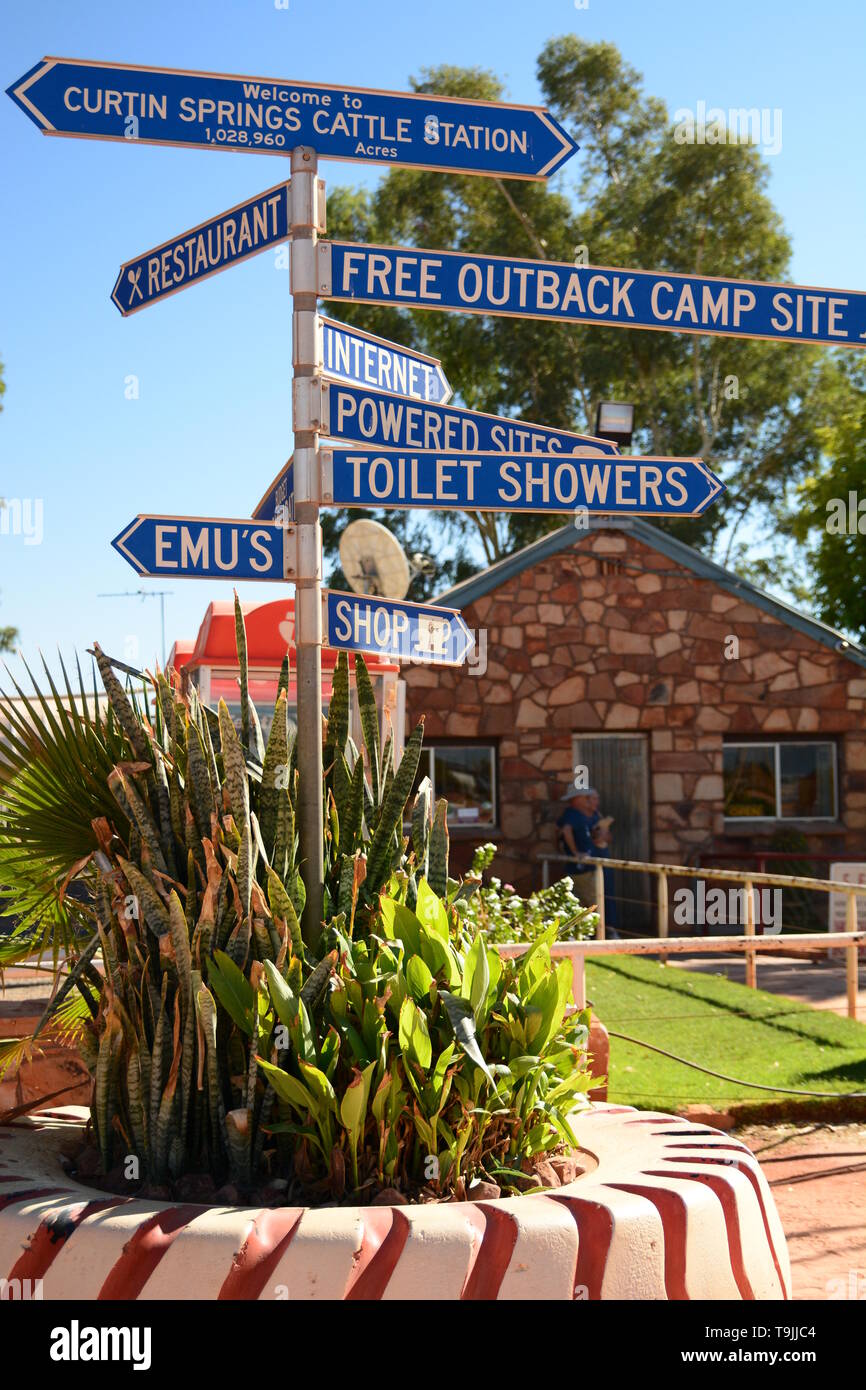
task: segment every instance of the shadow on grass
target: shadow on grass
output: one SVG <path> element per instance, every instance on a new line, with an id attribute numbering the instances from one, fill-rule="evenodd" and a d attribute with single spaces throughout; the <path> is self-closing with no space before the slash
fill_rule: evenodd
<path id="1" fill-rule="evenodd" d="M 841 1038 L 833 1035 L 838 1024 L 853 1023 L 853 1020 L 842 1020 L 833 1015 L 827 1015 L 826 1022 L 830 1027 L 814 1027 L 825 1022 L 821 1011 L 795 1000 L 787 1000 L 788 1008 L 781 1007 L 784 996 L 772 997 L 761 991 L 746 991 L 751 998 L 743 1001 L 744 1007 L 720 1000 L 710 992 L 703 992 L 699 986 L 711 984 L 708 977 L 676 968 L 667 968 L 659 979 L 652 979 L 631 970 L 622 963 L 596 958 L 591 961 L 593 970 L 602 970 L 648 987 L 687 997 L 692 1002 L 698 1000 L 708 1008 L 730 1016 L 760 1023 L 789 1036 L 793 1035 L 809 1043 L 847 1051 L 857 1046 L 859 1040 Z M 862 1047 L 866 1066 L 866 1025 L 853 1024 L 862 1030 Z M 792 1013 L 813 1025 L 806 1028 L 790 1020 Z M 741 990 L 747 989 L 720 976 L 720 980 L 728 987 Z M 648 1014 L 646 1021 L 652 1023 L 652 1017 Z"/>
<path id="2" fill-rule="evenodd" d="M 859 1087 L 864 1091 L 864 1099 L 866 1099 L 866 1058 L 857 1061 L 817 1070 L 803 1071 L 799 1073 L 801 1080 L 816 1082 L 821 1080 L 847 1082 Z"/>

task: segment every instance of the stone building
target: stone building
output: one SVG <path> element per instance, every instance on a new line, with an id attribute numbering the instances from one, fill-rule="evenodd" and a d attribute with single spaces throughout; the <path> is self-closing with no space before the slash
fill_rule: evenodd
<path id="1" fill-rule="evenodd" d="M 612 855 L 693 866 L 726 856 L 755 868 L 755 855 L 780 847 L 809 849 L 814 873 L 825 877 L 830 859 L 866 859 L 866 648 L 783 604 L 645 521 L 604 518 L 584 530 L 564 527 L 440 596 L 439 602 L 458 609 L 481 640 L 476 664 L 452 671 L 407 666 L 407 727 L 425 713 L 428 748 L 423 770 L 432 773 L 436 794 L 448 797 L 453 861 L 464 868 L 475 845 L 493 839 L 499 846 L 498 873 L 521 890 L 540 885 L 540 855 L 556 851 L 555 819 L 578 766 L 601 791 L 603 812 L 615 816 Z"/>

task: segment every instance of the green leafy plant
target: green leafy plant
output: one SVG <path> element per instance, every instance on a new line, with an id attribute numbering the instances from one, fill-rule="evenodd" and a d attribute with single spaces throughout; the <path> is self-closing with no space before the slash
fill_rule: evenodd
<path id="1" fill-rule="evenodd" d="M 411 837 L 403 837 L 404 812 L 417 772 L 424 727 L 415 728 L 396 767 L 390 736 L 382 746 L 374 692 L 362 658 L 354 666 L 364 751 L 349 739 L 350 671 L 345 653 L 338 660 L 324 741 L 324 921 L 302 928 L 305 901 L 296 830 L 298 771 L 287 716 L 288 666 L 285 662 L 266 745 L 249 695 L 242 609 L 235 605 L 242 709 L 237 730 L 224 703 L 214 713 L 158 671 L 145 691 L 133 697 L 98 646 L 93 654 L 108 700 L 85 702 L 70 689 L 1 703 L 13 736 L 1 754 L 0 897 L 24 911 L 0 948 L 0 965 L 47 947 L 65 950 L 56 963 L 58 990 L 37 1031 L 57 1026 L 76 1041 L 93 1074 L 92 1132 L 104 1174 L 133 1154 L 151 1190 L 200 1173 L 249 1195 L 270 1176 L 286 1176 L 297 1195 L 371 1196 L 378 1187 L 459 1196 L 474 1175 L 527 1184 L 523 1167 L 538 1154 L 574 1142 L 567 1116 L 585 1099 L 587 1016 L 570 1009 L 571 964 L 550 959 L 555 925 L 518 961 L 503 962 L 483 929 L 466 915 L 478 882 L 449 880 L 446 808 L 422 781 L 411 809 Z M 67 818 L 60 843 L 53 832 L 59 816 Z"/>
<path id="2" fill-rule="evenodd" d="M 363 935 L 352 936 L 342 914 L 325 931 L 335 965 L 317 1018 L 312 1027 L 302 998 L 291 991 L 273 967 L 266 967 L 272 1002 L 288 1033 L 284 1060 L 277 1066 L 260 1057 L 259 1063 L 292 1117 L 270 1129 L 302 1140 L 304 1169 L 322 1189 L 339 1189 L 346 1168 L 352 1185 L 463 1194 L 468 1177 L 482 1175 L 506 1188 L 527 1181 L 523 1166 L 537 1155 L 561 1146 L 577 1147 L 568 1118 L 583 1100 L 589 1081 L 584 1065 L 589 1016 L 569 1009 L 572 983 L 571 962 L 550 959 L 555 926 L 520 959 L 504 961 L 480 931 L 467 934 L 451 899 L 440 900 L 423 877 L 418 881 L 415 910 L 405 904 L 405 887 L 395 875 Z"/>
<path id="3" fill-rule="evenodd" d="M 488 843 L 475 849 L 468 878 L 479 882 L 478 890 L 457 904 L 466 926 L 483 929 L 490 940 L 497 942 L 533 941 L 551 928 L 556 928 L 556 938 L 560 940 L 582 940 L 594 935 L 599 915 L 583 905 L 573 892 L 573 880 L 567 876 L 523 899 L 512 886 L 492 875 L 485 883 L 481 878 L 489 868 L 498 849 L 494 844 Z"/>

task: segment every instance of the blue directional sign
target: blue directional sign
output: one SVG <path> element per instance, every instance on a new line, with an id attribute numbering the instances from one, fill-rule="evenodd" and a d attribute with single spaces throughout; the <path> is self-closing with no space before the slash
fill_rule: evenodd
<path id="1" fill-rule="evenodd" d="M 319 293 L 330 299 L 484 314 L 609 325 L 630 328 L 858 347 L 866 347 L 866 292 L 850 292 L 704 276 L 599 267 L 417 249 L 319 242 Z"/>
<path id="2" fill-rule="evenodd" d="M 590 513 L 642 516 L 696 516 L 705 510 L 724 490 L 724 484 L 698 459 L 650 457 L 586 457 L 518 454 L 447 454 L 342 448 L 320 451 L 323 505 L 529 512 L 564 514 L 583 509 Z"/>
<path id="3" fill-rule="evenodd" d="M 329 438 L 377 446 L 440 451 L 446 453 L 516 453 L 563 455 L 619 455 L 619 449 L 609 441 L 506 417 L 495 416 L 460 408 L 422 404 L 402 397 L 336 383 L 322 393 L 321 432 Z"/>
<path id="4" fill-rule="evenodd" d="M 294 504 L 293 464 L 291 458 L 275 479 L 253 511 L 253 518 L 257 520 L 273 521 L 282 526 L 295 521 Z"/>
<path id="5" fill-rule="evenodd" d="M 474 647 L 474 637 L 458 611 L 373 596 L 323 590 L 323 638 L 325 646 L 350 651 L 372 652 L 384 658 L 393 658 L 407 663 L 460 666 Z"/>
<path id="6" fill-rule="evenodd" d="M 172 576 L 206 579 L 234 579 L 283 580 L 295 573 L 294 556 L 287 565 L 283 546 L 294 548 L 294 530 L 274 523 L 259 523 L 249 520 L 221 519 L 139 515 L 111 542 L 114 547 L 140 575 L 150 577 Z"/>
<path id="7" fill-rule="evenodd" d="M 289 182 L 284 182 L 238 205 L 121 265 L 111 296 L 122 315 L 130 315 L 228 267 L 242 262 L 276 244 L 288 240 L 290 235 Z"/>
<path id="8" fill-rule="evenodd" d="M 551 176 L 579 147 L 543 108 L 416 94 L 402 94 L 323 84 L 45 57 L 7 90 L 11 98 L 45 134 L 286 155 L 295 146 L 312 146 L 323 158 L 437 169 L 448 172 L 539 179 Z"/>
<path id="9" fill-rule="evenodd" d="M 325 376 L 331 379 L 445 405 L 453 394 L 440 360 L 322 316 L 323 336 L 323 368 Z"/>

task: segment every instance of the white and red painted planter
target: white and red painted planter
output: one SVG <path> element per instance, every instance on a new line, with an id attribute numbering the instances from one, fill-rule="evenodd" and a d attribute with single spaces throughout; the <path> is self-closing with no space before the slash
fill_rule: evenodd
<path id="1" fill-rule="evenodd" d="M 69 1106 L 0 1129 L 0 1279 L 31 1289 L 37 1279 L 44 1299 L 374 1300 L 379 1299 L 781 1299 L 790 1297 L 790 1271 L 785 1239 L 769 1188 L 752 1153 L 731 1137 L 683 1119 L 596 1104 L 574 1120 L 576 1135 L 598 1165 L 569 1185 L 541 1195 L 486 1201 L 396 1207 L 244 1208 L 182 1204 L 106 1195 L 66 1178 L 59 1163 L 60 1147 L 87 1112 Z"/>

